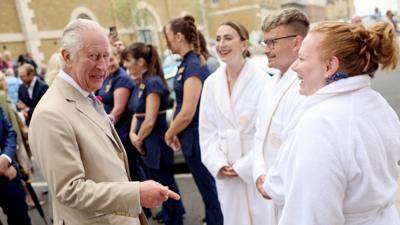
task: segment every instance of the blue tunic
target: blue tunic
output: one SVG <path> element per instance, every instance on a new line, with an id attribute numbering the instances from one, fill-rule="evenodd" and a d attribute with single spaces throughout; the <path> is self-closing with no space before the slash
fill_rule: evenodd
<path id="1" fill-rule="evenodd" d="M 189 51 L 183 58 L 183 60 L 178 68 L 178 70 L 174 80 L 174 88 L 176 99 L 176 107 L 174 117 L 180 112 L 182 107 L 183 99 L 184 84 L 187 79 L 191 77 L 198 77 L 203 83 L 209 74 L 209 72 L 206 66 L 207 65 L 201 66 L 199 59 L 197 55 L 194 51 Z M 178 135 L 180 142 L 181 142 L 183 154 L 186 156 L 190 156 L 194 153 L 192 152 L 197 149 L 193 144 L 198 142 L 198 137 L 199 105 L 200 101 L 199 102 L 195 114 L 192 120 L 188 126 L 182 131 Z"/>
<path id="2" fill-rule="evenodd" d="M 108 115 L 112 110 L 114 106 L 114 91 L 119 88 L 126 88 L 132 91 L 134 85 L 133 81 L 121 67 L 114 73 L 109 75 L 104 81 L 102 87 L 98 90 L 97 94 L 102 97 L 102 102 L 106 111 Z M 125 110 L 121 117 L 119 121 L 115 125 L 115 127 L 119 136 L 125 147 L 127 141 L 129 143 L 129 133 L 132 115 Z"/>
<path id="3" fill-rule="evenodd" d="M 199 133 L 198 129 L 199 121 L 199 109 L 200 99 L 197 105 L 196 112 L 190 124 L 178 134 L 185 160 L 193 176 L 193 178 L 202 196 L 205 207 L 206 223 L 210 225 L 223 225 L 223 218 L 218 197 L 214 178 L 212 176 L 201 161 L 201 156 L 199 140 Z M 176 108 L 174 118 L 181 111 L 183 100 L 184 84 L 187 79 L 191 77 L 198 77 L 203 83 L 209 74 L 209 72 L 206 65 L 202 66 L 200 65 L 200 61 L 196 53 L 190 50 L 184 57 L 178 69 L 174 82 L 174 89 L 176 97 Z"/>
<path id="4" fill-rule="evenodd" d="M 161 78 L 157 75 L 152 75 L 147 72 L 143 75 L 143 82 L 133 91 L 128 104 L 128 111 L 133 114 L 143 114 L 145 113 L 146 107 L 146 97 L 152 93 L 156 93 L 160 95 L 160 103 L 159 112 L 164 111 L 158 114 L 156 122 L 152 131 L 144 140 L 144 146 L 146 153 L 145 158 L 145 162 L 148 168 L 159 169 L 160 165 L 169 166 L 173 164 L 173 151 L 165 144 L 164 139 L 165 132 L 168 128 L 168 123 L 167 123 L 165 110 L 167 109 L 168 97 L 168 90 Z M 138 132 L 146 116 L 141 115 L 137 117 L 136 133 Z"/>

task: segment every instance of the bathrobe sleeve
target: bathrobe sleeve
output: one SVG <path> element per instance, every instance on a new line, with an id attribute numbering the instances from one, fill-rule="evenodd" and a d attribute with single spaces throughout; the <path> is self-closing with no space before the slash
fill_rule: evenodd
<path id="1" fill-rule="evenodd" d="M 290 142 L 289 149 L 284 149 L 286 155 L 279 165 L 279 173 L 272 176 L 268 176 L 264 187 L 273 200 L 282 201 L 279 191 L 274 190 L 274 183 L 279 183 L 279 180 L 283 180 L 284 186 L 284 204 L 279 222 L 279 225 L 303 225 L 344 224 L 343 203 L 345 196 L 346 184 L 345 167 L 340 152 L 344 147 L 348 141 L 345 135 L 338 134 L 335 123 L 340 123 L 340 121 L 328 121 L 328 119 L 313 118 L 308 118 L 300 122 L 293 137 Z"/>
<path id="2" fill-rule="evenodd" d="M 226 156 L 223 152 L 221 148 L 221 134 L 218 133 L 217 125 L 218 121 L 215 115 L 216 111 L 214 107 L 213 95 L 211 85 L 213 84 L 208 82 L 210 80 L 207 80 L 204 85 L 203 88 L 200 105 L 199 126 L 200 145 L 201 149 L 201 155 L 202 161 L 207 168 L 214 177 L 217 177 L 220 169 L 224 166 L 229 165 L 228 160 Z"/>

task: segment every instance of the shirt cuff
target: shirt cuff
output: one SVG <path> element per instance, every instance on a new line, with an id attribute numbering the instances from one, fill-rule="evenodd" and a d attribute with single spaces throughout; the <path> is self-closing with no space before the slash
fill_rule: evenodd
<path id="1" fill-rule="evenodd" d="M 1 155 L 0 156 L 1 157 L 3 157 L 7 159 L 11 166 L 12 163 L 12 159 L 8 156 L 9 155 L 3 154 Z"/>

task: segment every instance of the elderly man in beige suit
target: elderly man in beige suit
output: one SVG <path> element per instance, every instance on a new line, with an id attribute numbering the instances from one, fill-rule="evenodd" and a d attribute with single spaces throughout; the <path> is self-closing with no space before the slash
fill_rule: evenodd
<path id="1" fill-rule="evenodd" d="M 64 31 L 61 43 L 61 55 L 65 65 L 51 87 L 38 104 L 32 119 L 29 134 L 30 143 L 35 157 L 49 186 L 49 190 L 53 198 L 54 224 L 90 225 L 99 224 L 135 225 L 140 224 L 147 224 L 141 213 L 141 206 L 152 208 L 160 206 L 162 202 L 169 198 L 180 199 L 178 195 L 155 181 L 132 182 L 129 177 L 126 153 L 116 132 L 98 101 L 92 93 L 100 87 L 106 75 L 109 62 L 110 48 L 106 33 L 98 24 L 92 21 L 80 19 L 69 23 Z"/>

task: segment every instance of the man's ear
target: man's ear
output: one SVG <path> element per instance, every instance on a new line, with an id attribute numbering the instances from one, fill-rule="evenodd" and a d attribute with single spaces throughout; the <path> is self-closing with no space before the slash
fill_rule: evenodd
<path id="1" fill-rule="evenodd" d="M 339 69 L 339 64 L 340 66 L 339 59 L 335 56 L 333 56 L 327 60 L 326 67 L 325 77 L 328 78 L 338 71 Z"/>
<path id="2" fill-rule="evenodd" d="M 71 61 L 71 56 L 70 52 L 64 49 L 61 50 L 61 55 L 65 63 L 65 65 L 69 65 L 70 64 L 72 60 Z"/>
<path id="3" fill-rule="evenodd" d="M 298 35 L 293 39 L 295 40 L 294 43 L 294 49 L 297 53 L 298 52 L 301 46 L 302 42 L 304 39 L 305 38 L 299 35 Z"/>

